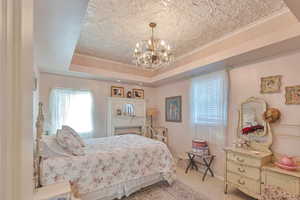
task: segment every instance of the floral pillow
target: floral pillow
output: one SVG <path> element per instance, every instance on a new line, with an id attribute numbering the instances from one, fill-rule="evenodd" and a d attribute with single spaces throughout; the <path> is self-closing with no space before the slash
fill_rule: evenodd
<path id="1" fill-rule="evenodd" d="M 83 140 L 77 132 L 72 128 L 68 126 L 64 125 L 62 127 L 63 132 L 64 131 L 69 131 L 70 133 L 71 134 L 78 140 L 82 147 L 85 147 L 86 146 Z"/>
<path id="2" fill-rule="evenodd" d="M 74 135 L 70 133 L 70 131 L 57 130 L 56 139 L 59 145 L 67 151 L 73 155 L 77 156 L 81 156 L 85 155 L 84 150 L 81 144 L 75 136 L 74 138 Z"/>
<path id="3" fill-rule="evenodd" d="M 40 152 L 42 157 L 45 158 L 54 157 L 65 156 L 67 157 L 72 155 L 68 153 L 68 152 L 59 145 L 56 139 L 56 136 L 54 135 L 48 136 L 46 135 L 42 137 L 41 144 L 41 152 Z"/>

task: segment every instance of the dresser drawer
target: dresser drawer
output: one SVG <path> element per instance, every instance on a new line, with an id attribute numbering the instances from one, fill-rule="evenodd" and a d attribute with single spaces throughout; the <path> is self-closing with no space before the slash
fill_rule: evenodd
<path id="1" fill-rule="evenodd" d="M 260 170 L 259 168 L 251 167 L 240 164 L 230 161 L 227 162 L 227 167 L 228 171 L 236 173 L 258 181 L 260 180 Z"/>
<path id="2" fill-rule="evenodd" d="M 258 159 L 244 155 L 237 153 L 232 152 L 228 152 L 227 155 L 227 159 L 235 162 L 240 164 L 252 166 L 256 167 L 260 167 L 261 165 L 261 161 L 262 160 Z"/>
<path id="3" fill-rule="evenodd" d="M 260 194 L 260 181 L 256 180 L 250 179 L 246 177 L 229 172 L 227 174 L 227 181 L 233 184 L 237 187 L 241 189 L 243 191 L 247 192 L 247 191 L 251 194 Z"/>

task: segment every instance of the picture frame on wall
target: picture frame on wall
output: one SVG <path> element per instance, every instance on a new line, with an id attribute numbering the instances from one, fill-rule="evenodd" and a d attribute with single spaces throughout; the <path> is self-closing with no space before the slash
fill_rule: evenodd
<path id="1" fill-rule="evenodd" d="M 296 85 L 298 86 L 290 86 L 285 88 L 286 94 L 285 93 L 286 100 L 286 104 L 289 105 L 300 105 L 300 85 Z"/>
<path id="2" fill-rule="evenodd" d="M 165 100 L 165 120 L 168 122 L 182 122 L 182 97 L 180 96 L 176 96 L 172 97 L 167 97 Z"/>
<path id="3" fill-rule="evenodd" d="M 115 86 L 111 86 L 111 97 L 115 97 L 124 98 L 124 87 Z"/>
<path id="4" fill-rule="evenodd" d="M 138 99 L 144 99 L 144 90 L 142 89 L 133 89 L 132 88 L 133 98 Z"/>
<path id="5" fill-rule="evenodd" d="M 281 88 L 281 75 L 275 75 L 277 76 L 273 76 L 263 77 L 261 79 L 261 91 L 259 91 L 263 94 L 270 93 L 279 93 Z"/>

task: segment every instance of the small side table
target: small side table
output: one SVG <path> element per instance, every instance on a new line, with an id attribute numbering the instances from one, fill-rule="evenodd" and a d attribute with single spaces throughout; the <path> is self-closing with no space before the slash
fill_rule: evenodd
<path id="1" fill-rule="evenodd" d="M 186 169 L 185 173 L 188 173 L 188 171 L 191 167 L 191 169 L 196 169 L 198 172 L 198 167 L 195 160 L 196 157 L 200 158 L 203 162 L 204 163 L 200 163 L 200 164 L 205 166 L 205 170 L 204 174 L 202 178 L 202 181 L 204 181 L 206 176 L 208 172 L 208 170 L 213 178 L 214 176 L 214 174 L 211 168 L 212 163 L 215 157 L 215 155 L 203 155 L 196 152 L 190 151 L 186 153 L 187 154 L 189 158 L 189 163 Z"/>

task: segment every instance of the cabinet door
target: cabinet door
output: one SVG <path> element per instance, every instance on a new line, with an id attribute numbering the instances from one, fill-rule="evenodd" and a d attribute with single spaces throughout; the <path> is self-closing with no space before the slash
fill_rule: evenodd
<path id="1" fill-rule="evenodd" d="M 281 188 L 287 192 L 293 194 L 299 195 L 300 193 L 300 179 L 296 177 L 291 176 L 284 174 L 274 172 L 266 170 L 263 170 L 262 177 L 263 182 L 262 187 L 264 187 L 268 185 L 280 187 Z"/>

